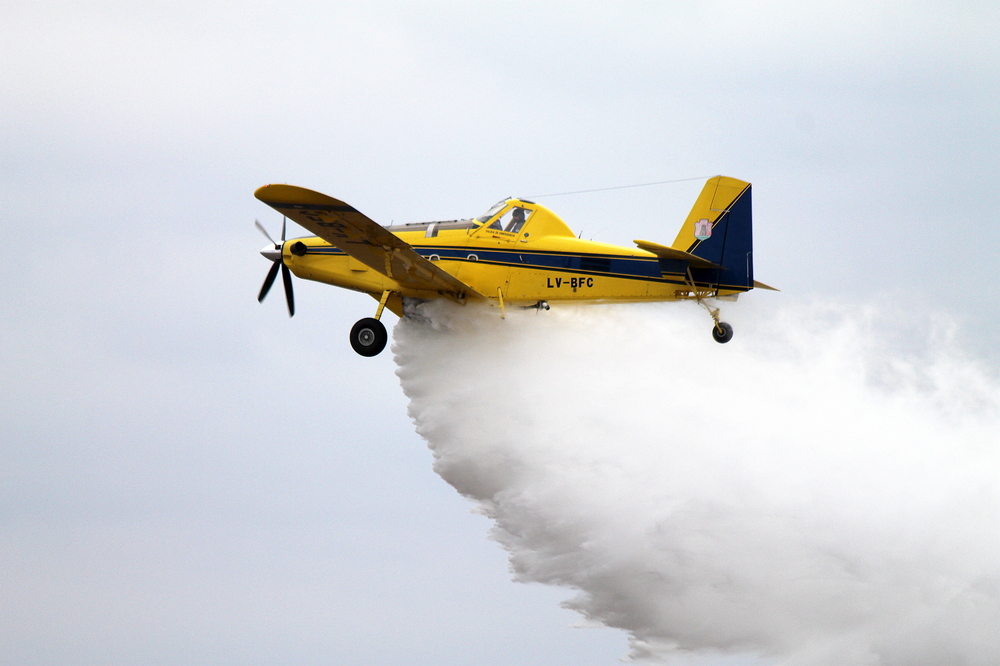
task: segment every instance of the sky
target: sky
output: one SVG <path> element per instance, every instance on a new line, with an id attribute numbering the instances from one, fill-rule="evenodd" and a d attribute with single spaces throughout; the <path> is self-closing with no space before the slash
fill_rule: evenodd
<path id="1" fill-rule="evenodd" d="M 0 300 L 0 661 L 25 664 L 112 663 L 607 664 L 635 651 L 633 635 L 560 605 L 575 593 L 564 582 L 519 574 L 511 549 L 474 492 L 459 493 L 424 435 L 405 360 L 415 344 L 365 360 L 350 351 L 346 332 L 377 305 L 367 297 L 296 279 L 297 315 L 289 320 L 279 297 L 254 301 L 268 268 L 254 218 L 276 233 L 282 221 L 252 194 L 263 183 L 290 182 L 341 198 L 382 224 L 470 217 L 507 196 L 537 197 L 586 238 L 629 245 L 636 238 L 669 244 L 706 178 L 720 173 L 754 183 L 755 277 L 783 291 L 750 293 L 726 310 L 744 347 L 823 327 L 822 307 L 864 313 L 887 353 L 925 352 L 945 329 L 949 353 L 970 358 L 985 378 L 996 375 L 995 327 L 1000 305 L 989 287 L 1000 241 L 987 204 L 998 176 L 1000 62 L 994 44 L 1000 16 L 996 3 L 616 3 L 323 2 L 77 3 L 5 1 L 0 29 L 0 197 L 4 238 Z M 567 196 L 540 195 L 680 179 L 685 182 Z M 675 307 L 639 322 L 676 334 L 661 315 Z M 634 317 L 612 309 L 595 317 Z M 751 657 L 715 656 L 727 664 Z"/>

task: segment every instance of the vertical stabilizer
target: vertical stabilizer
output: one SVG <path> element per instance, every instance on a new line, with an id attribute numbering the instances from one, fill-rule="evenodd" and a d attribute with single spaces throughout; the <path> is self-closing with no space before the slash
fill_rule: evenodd
<path id="1" fill-rule="evenodd" d="M 691 269 L 696 283 L 706 283 L 724 289 L 749 290 L 753 287 L 751 183 L 722 176 L 717 176 L 708 180 L 674 242 L 672 247 L 720 265 L 723 269 Z"/>

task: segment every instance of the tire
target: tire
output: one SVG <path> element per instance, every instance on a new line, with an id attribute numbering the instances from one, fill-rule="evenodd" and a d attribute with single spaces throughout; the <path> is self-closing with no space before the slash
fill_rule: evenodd
<path id="1" fill-rule="evenodd" d="M 366 357 L 372 357 L 379 354 L 385 347 L 388 337 L 385 327 L 380 321 L 373 318 L 365 318 L 358 321 L 352 328 L 350 335 L 351 347 L 359 354 Z"/>
<path id="2" fill-rule="evenodd" d="M 733 336 L 733 328 L 727 323 L 723 322 L 719 322 L 717 326 L 713 326 L 712 330 L 712 334 L 715 341 L 721 344 L 729 342 Z"/>

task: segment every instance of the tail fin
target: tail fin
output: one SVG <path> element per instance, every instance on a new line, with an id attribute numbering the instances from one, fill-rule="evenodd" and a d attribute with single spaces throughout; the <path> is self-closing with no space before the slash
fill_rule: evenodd
<path id="1" fill-rule="evenodd" d="M 696 283 L 709 285 L 714 289 L 728 289 L 744 291 L 754 288 L 753 266 L 751 183 L 722 176 L 717 176 L 708 180 L 672 245 L 673 249 L 689 253 L 718 265 L 722 269 L 691 268 L 692 276 Z"/>

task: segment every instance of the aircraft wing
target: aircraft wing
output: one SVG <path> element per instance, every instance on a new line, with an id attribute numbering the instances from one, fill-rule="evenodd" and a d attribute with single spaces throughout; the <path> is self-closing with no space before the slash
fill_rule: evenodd
<path id="1" fill-rule="evenodd" d="M 476 291 L 419 254 L 408 244 L 348 204 L 323 194 L 296 186 L 273 184 L 261 187 L 255 191 L 255 197 L 311 232 L 364 264 L 396 281 L 405 288 L 435 292 L 461 303 L 468 297 L 481 296 Z"/>

